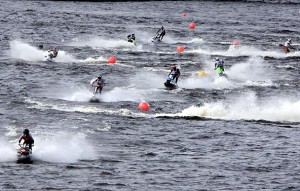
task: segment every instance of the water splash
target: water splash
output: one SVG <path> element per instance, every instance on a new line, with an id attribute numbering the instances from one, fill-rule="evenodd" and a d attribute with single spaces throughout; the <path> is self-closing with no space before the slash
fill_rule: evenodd
<path id="1" fill-rule="evenodd" d="M 72 163 L 76 162 L 80 160 L 93 160 L 97 159 L 97 155 L 92 145 L 88 141 L 85 134 L 80 133 L 74 134 L 60 132 L 55 134 L 57 135 L 51 138 L 47 137 L 35 137 L 35 141 L 36 145 L 33 151 L 33 157 L 39 160 L 56 163 Z"/>
<path id="2" fill-rule="evenodd" d="M 175 115 L 180 116 L 195 116 L 211 118 L 219 119 L 234 120 L 242 120 L 240 119 L 249 120 L 258 120 L 279 121 L 300 122 L 300 101 L 296 101 L 290 100 L 280 97 L 276 97 L 270 98 L 263 100 L 258 100 L 257 96 L 253 93 L 249 93 L 247 96 L 243 96 L 233 99 L 229 99 L 225 101 L 221 101 L 210 103 L 206 103 L 202 106 L 198 107 L 192 106 Z"/>
<path id="3" fill-rule="evenodd" d="M 35 62 L 36 61 L 45 61 L 45 57 L 47 56 L 48 52 L 44 50 L 41 50 L 36 47 L 30 45 L 19 40 L 15 40 L 10 42 L 10 54 L 11 58 L 20 59 L 22 60 Z M 105 61 L 107 60 L 102 57 L 96 58 L 89 58 L 82 60 L 77 59 L 63 50 L 59 50 L 58 53 L 58 57 L 51 59 L 55 62 L 62 62 L 66 63 L 75 62 L 96 62 Z"/>
<path id="4" fill-rule="evenodd" d="M 11 144 L 2 137 L 0 137 L 0 145 L 1 143 L 0 151 L 2 154 L 0 156 L 0 162 L 7 162 L 16 161 L 17 159 L 17 155 L 16 148 L 14 148 L 12 144 Z"/>
<path id="5" fill-rule="evenodd" d="M 244 46 L 240 46 L 237 48 L 232 48 L 232 46 L 230 46 L 228 50 L 211 50 L 207 49 L 199 48 L 192 50 L 188 50 L 184 52 L 189 53 L 194 53 L 203 55 L 218 56 L 236 57 L 241 56 L 252 56 L 257 57 L 255 56 L 268 57 L 277 58 L 296 57 L 300 57 L 300 51 L 293 52 L 288 54 L 286 54 L 282 51 L 278 50 L 262 50 L 253 46 L 249 46 L 243 45 Z"/>

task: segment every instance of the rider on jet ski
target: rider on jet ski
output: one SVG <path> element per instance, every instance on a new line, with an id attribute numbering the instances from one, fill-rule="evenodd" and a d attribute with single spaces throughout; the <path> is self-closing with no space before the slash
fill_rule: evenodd
<path id="1" fill-rule="evenodd" d="M 166 33 L 166 32 L 163 26 L 157 31 L 155 39 L 158 38 L 159 38 L 159 39 L 161 42 L 163 38 Z"/>
<path id="2" fill-rule="evenodd" d="M 23 145 L 28 146 L 29 149 L 32 150 L 32 147 L 34 143 L 34 140 L 32 136 L 31 135 L 30 133 L 29 135 L 29 131 L 28 129 L 24 129 L 23 134 L 20 138 L 19 141 L 19 145 L 23 139 L 24 140 Z"/>
<path id="3" fill-rule="evenodd" d="M 178 67 L 174 64 L 171 69 L 171 70 L 168 75 L 169 77 L 171 74 L 172 78 L 171 79 L 170 81 L 168 77 L 167 83 L 170 83 L 172 79 L 173 81 L 174 79 L 176 84 L 178 80 L 178 79 L 180 76 L 180 71 Z"/>
<path id="4" fill-rule="evenodd" d="M 94 88 L 95 86 L 94 93 L 95 94 L 97 93 L 101 94 L 103 88 L 106 83 L 104 79 L 103 79 L 101 75 L 99 75 L 95 80 L 91 81 L 91 84 Z"/>
<path id="5" fill-rule="evenodd" d="M 284 47 L 284 51 L 286 54 L 290 52 L 290 49 L 294 49 L 294 47 L 292 45 L 292 39 L 289 39 L 285 42 Z"/>
<path id="6" fill-rule="evenodd" d="M 217 70 L 217 71 L 219 75 L 220 76 L 224 75 L 223 71 L 224 73 L 224 61 L 218 58 L 218 57 L 216 58 L 215 59 L 215 66 L 214 70 L 218 69 L 219 67 L 220 69 L 220 71 Z"/>
<path id="7" fill-rule="evenodd" d="M 135 43 L 135 34 L 132 34 L 127 36 L 128 42 L 133 43 Z"/>

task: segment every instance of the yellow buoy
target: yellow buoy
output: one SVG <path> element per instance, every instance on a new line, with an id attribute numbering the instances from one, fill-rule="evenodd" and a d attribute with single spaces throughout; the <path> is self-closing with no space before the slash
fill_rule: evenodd
<path id="1" fill-rule="evenodd" d="M 205 76 L 206 75 L 205 71 L 201 71 L 197 72 L 198 76 Z"/>

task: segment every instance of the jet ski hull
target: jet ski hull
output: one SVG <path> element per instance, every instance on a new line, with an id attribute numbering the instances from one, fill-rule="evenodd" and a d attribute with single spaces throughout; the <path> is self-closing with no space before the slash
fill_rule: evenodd
<path id="1" fill-rule="evenodd" d="M 32 160 L 31 153 L 29 149 L 24 147 L 25 148 L 21 148 L 17 150 L 18 155 L 17 158 L 17 163 L 30 163 L 34 162 Z"/>
<path id="2" fill-rule="evenodd" d="M 31 155 L 20 155 L 19 157 L 18 155 L 17 163 L 29 163 L 29 164 L 33 163 Z"/>
<path id="3" fill-rule="evenodd" d="M 178 87 L 177 85 L 169 82 L 165 82 L 164 84 L 166 88 L 170 90 L 175 89 Z"/>
<path id="4" fill-rule="evenodd" d="M 94 97 L 90 98 L 89 102 L 94 103 L 99 103 L 100 101 L 100 99 L 96 96 L 92 96 Z"/>
<path id="5" fill-rule="evenodd" d="M 153 38 L 151 42 L 156 43 L 157 43 L 161 42 L 160 38 Z"/>

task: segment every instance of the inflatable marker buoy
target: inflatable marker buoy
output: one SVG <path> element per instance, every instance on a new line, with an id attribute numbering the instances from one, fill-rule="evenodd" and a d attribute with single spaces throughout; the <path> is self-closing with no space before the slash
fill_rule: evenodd
<path id="1" fill-rule="evenodd" d="M 182 53 L 180 52 L 184 52 L 184 46 L 178 46 L 177 48 L 177 52 Z"/>
<path id="2" fill-rule="evenodd" d="M 195 23 L 190 23 L 189 26 L 190 29 L 195 29 L 196 26 Z"/>
<path id="3" fill-rule="evenodd" d="M 116 62 L 116 58 L 113 56 L 112 56 L 108 58 L 108 63 L 111 64 L 115 64 Z"/>
<path id="4" fill-rule="evenodd" d="M 235 40 L 235 41 L 232 42 L 232 45 L 240 45 L 240 42 Z"/>
<path id="5" fill-rule="evenodd" d="M 140 104 L 138 105 L 138 109 L 141 110 L 148 111 L 150 107 L 148 103 L 144 101 L 140 102 Z"/>
<path id="6" fill-rule="evenodd" d="M 206 75 L 205 71 L 201 71 L 197 72 L 198 76 L 206 76 Z"/>

